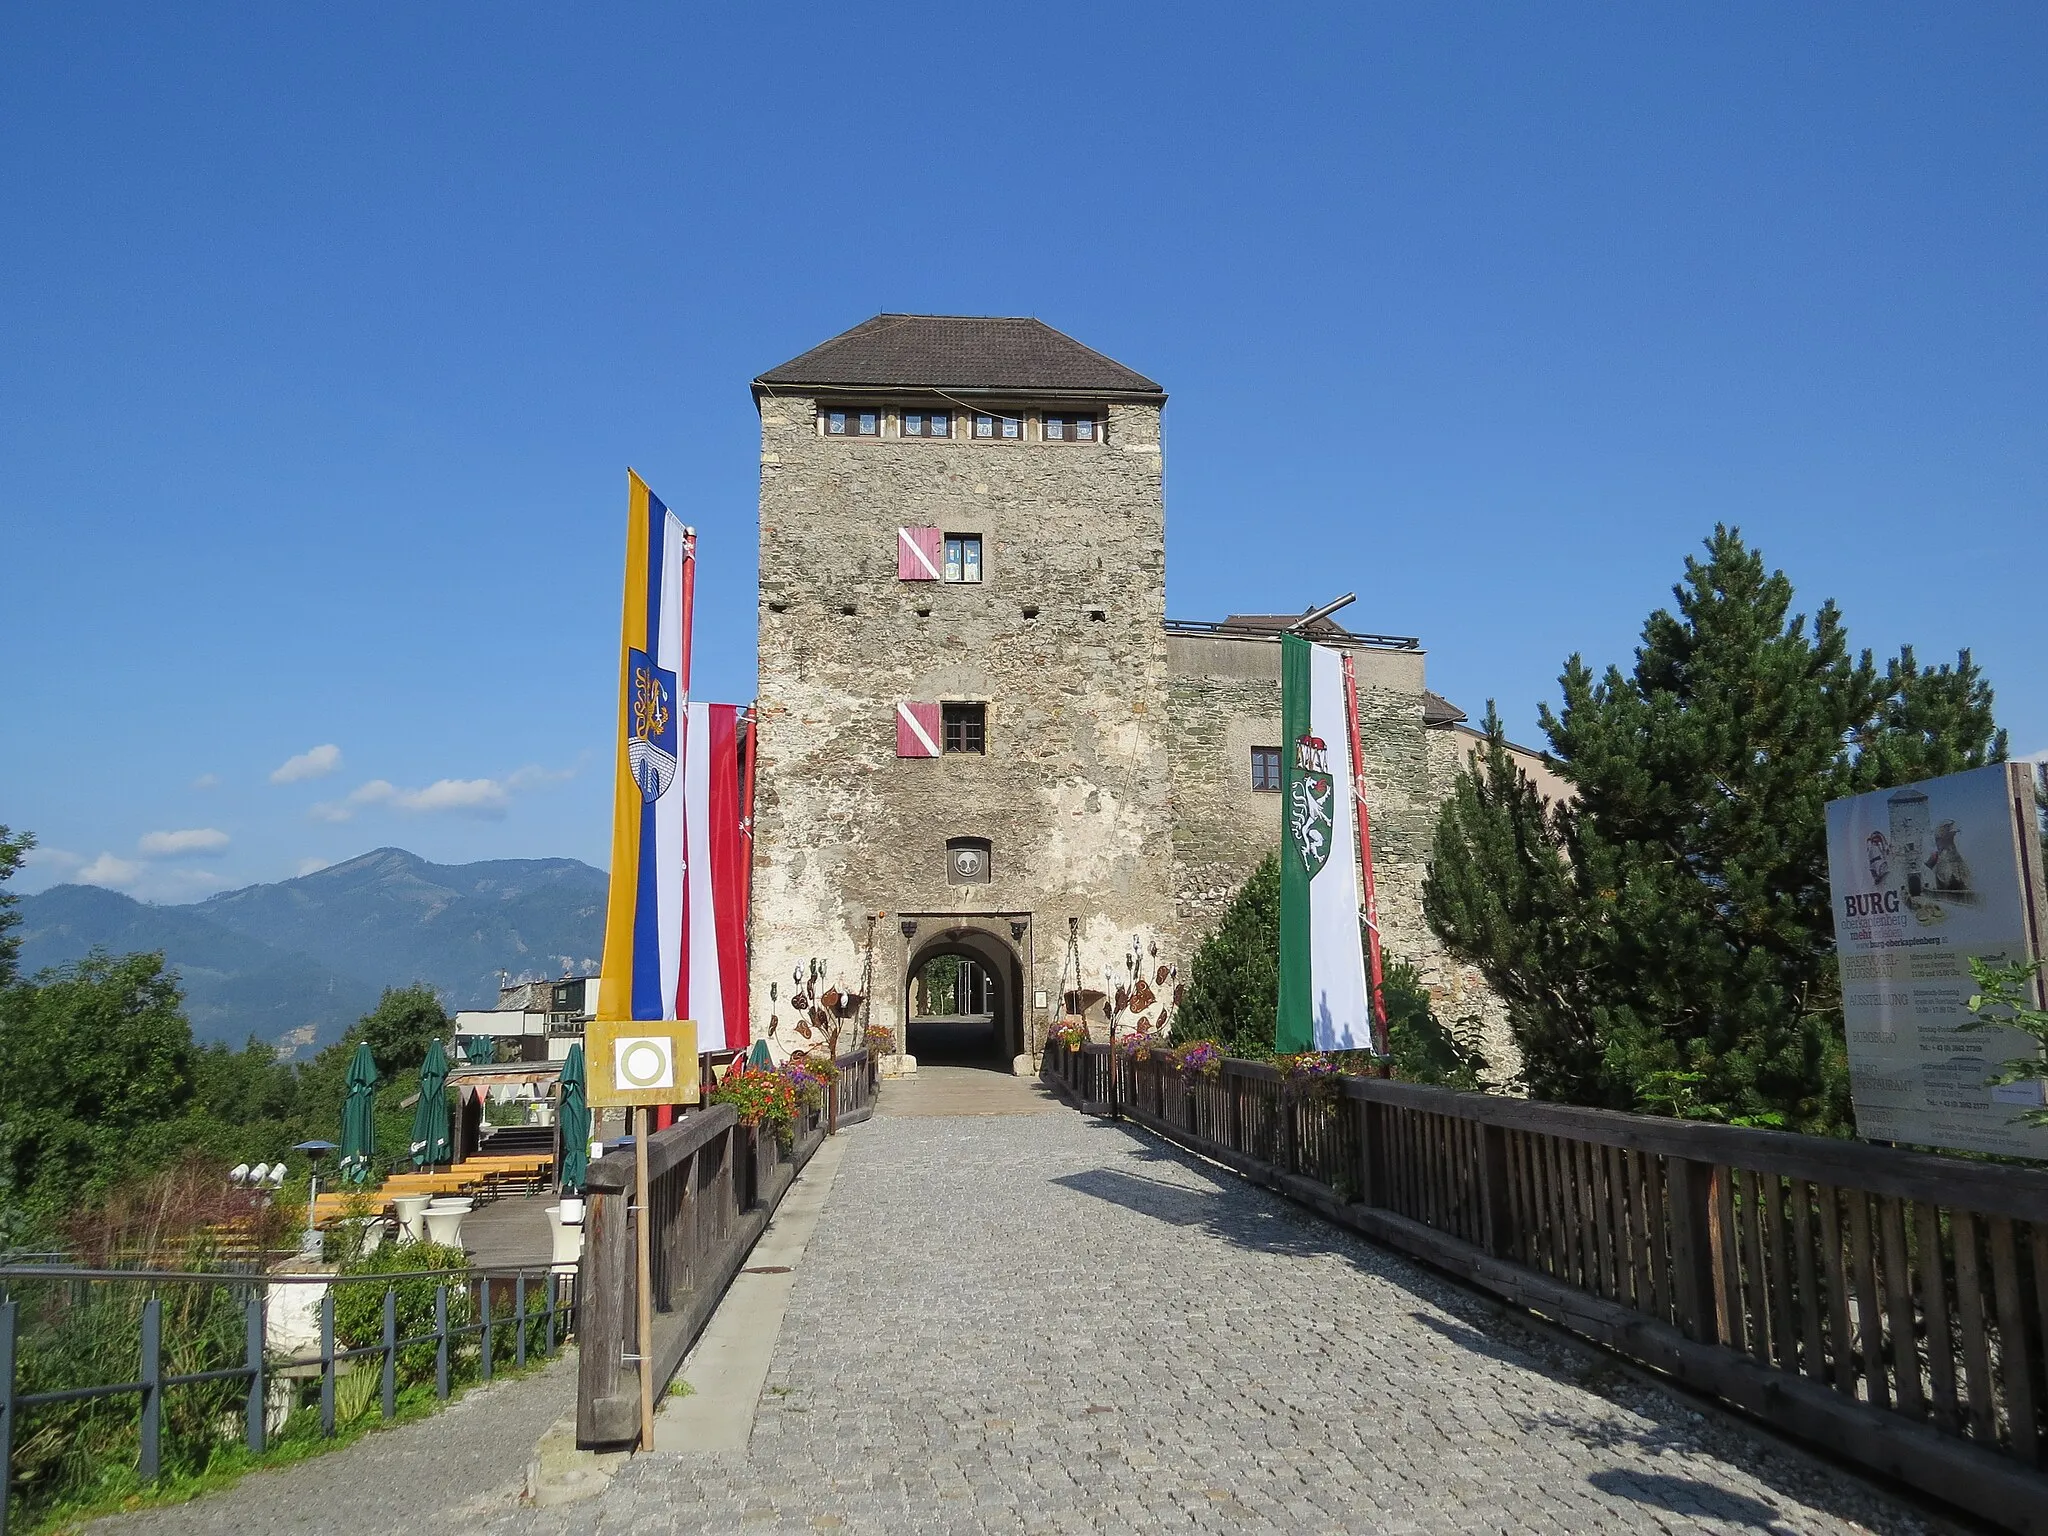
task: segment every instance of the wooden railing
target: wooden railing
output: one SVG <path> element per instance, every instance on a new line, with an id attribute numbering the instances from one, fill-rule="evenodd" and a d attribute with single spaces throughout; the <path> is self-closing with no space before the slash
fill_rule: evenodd
<path id="1" fill-rule="evenodd" d="M 658 1394 L 702 1330 L 794 1178 L 826 1135 L 824 1109 L 801 1111 L 790 1147 L 780 1145 L 772 1129 L 743 1127 L 730 1106 L 717 1105 L 685 1115 L 676 1125 L 654 1134 L 648 1142 L 653 1344 L 647 1360 L 637 1360 L 634 1224 L 640 1214 L 630 1208 L 635 1172 L 632 1152 L 612 1153 L 591 1163 L 586 1181 L 585 1246 L 578 1291 L 579 1377 L 577 1436 L 583 1446 L 616 1446 L 632 1441 L 639 1432 L 639 1370 L 647 1369 Z M 866 1052 L 837 1058 L 842 1088 L 840 1125 L 848 1124 L 847 1092 L 864 1093 L 862 1119 L 873 1103 L 873 1066 Z"/>
<path id="2" fill-rule="evenodd" d="M 1095 1112 L 1114 1110 L 1372 1237 L 1389 1243 L 1786 1430 L 2016 1530 L 2048 1533 L 2048 1173 L 1822 1138 L 1585 1109 L 1366 1078 L 1339 1077 L 1330 1098 L 1300 1097 L 1271 1065 L 1229 1060 L 1214 1077 L 1184 1077 L 1169 1058 L 1112 1060 L 1105 1046 L 1046 1052 L 1041 1076 L 1068 1101 Z"/>
<path id="3" fill-rule="evenodd" d="M 878 1094 L 879 1063 L 870 1052 L 862 1052 L 834 1058 L 840 1075 L 836 1086 L 836 1126 L 842 1128 L 866 1120 L 873 1114 Z"/>

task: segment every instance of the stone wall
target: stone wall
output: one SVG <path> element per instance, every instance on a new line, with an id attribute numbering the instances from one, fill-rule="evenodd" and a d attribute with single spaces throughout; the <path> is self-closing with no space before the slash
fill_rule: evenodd
<path id="1" fill-rule="evenodd" d="M 786 1006 L 793 968 L 821 957 L 831 982 L 854 984 L 871 915 L 878 914 L 873 1021 L 900 1028 L 905 964 L 951 914 L 1000 914 L 967 927 L 1005 934 L 1022 921 L 1023 1004 L 1057 990 L 1069 916 L 1080 918 L 1083 957 L 1096 971 L 1138 935 L 1147 943 L 1172 932 L 1165 650 L 1163 473 L 1156 405 L 1111 404 L 1103 443 L 826 439 L 812 398 L 767 397 L 761 408 L 759 695 L 752 1005 L 757 1038 Z M 987 754 L 899 760 L 895 753 L 898 702 L 971 699 L 987 703 Z M 930 525 L 983 537 L 984 579 L 976 585 L 898 580 L 898 527 Z M 989 884 L 948 884 L 945 841 L 957 835 L 988 838 L 994 854 Z M 899 932 L 908 914 L 921 926 L 910 943 Z"/>

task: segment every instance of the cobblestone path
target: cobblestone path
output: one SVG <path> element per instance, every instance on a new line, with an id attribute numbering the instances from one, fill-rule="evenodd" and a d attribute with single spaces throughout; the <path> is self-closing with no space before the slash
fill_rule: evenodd
<path id="1" fill-rule="evenodd" d="M 918 1533 L 1214 1530 L 1268 1532 L 1910 1532 L 1940 1529 L 1844 1473 L 1690 1407 L 1140 1132 L 1065 1112 L 1007 1117 L 880 1118 L 858 1129 L 805 1259 L 747 1453 L 635 1457 L 598 1498 L 576 1505 L 478 1518 L 506 1536 L 712 1531 Z"/>

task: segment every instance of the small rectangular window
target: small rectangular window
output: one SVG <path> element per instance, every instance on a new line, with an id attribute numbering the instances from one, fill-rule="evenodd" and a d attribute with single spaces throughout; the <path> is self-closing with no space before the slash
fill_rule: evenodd
<path id="1" fill-rule="evenodd" d="M 977 583 L 981 581 L 981 537 L 975 535 L 947 534 L 944 545 L 944 580 L 951 583 Z"/>
<path id="2" fill-rule="evenodd" d="M 948 703 L 941 704 L 943 749 L 946 754 L 961 753 L 985 754 L 985 703 Z"/>
<path id="3" fill-rule="evenodd" d="M 1043 421 L 1043 440 L 1051 442 L 1093 442 L 1099 440 L 1099 425 L 1095 416 L 1066 414 L 1049 415 Z"/>
<path id="4" fill-rule="evenodd" d="M 1277 747 L 1253 747 L 1251 751 L 1251 788 L 1256 791 L 1279 791 L 1281 787 L 1281 750 Z"/>
<path id="5" fill-rule="evenodd" d="M 951 413 L 946 411 L 905 411 L 903 418 L 903 436 L 907 438 L 935 438 L 942 439 L 951 437 Z"/>
<path id="6" fill-rule="evenodd" d="M 1008 416 L 995 413 L 976 413 L 974 417 L 973 436 L 981 440 L 1020 440 L 1022 433 L 1022 416 Z"/>

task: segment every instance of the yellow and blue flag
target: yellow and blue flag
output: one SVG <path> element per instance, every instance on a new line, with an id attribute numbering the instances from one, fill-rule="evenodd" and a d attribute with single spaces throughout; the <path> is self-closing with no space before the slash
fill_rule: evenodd
<path id="1" fill-rule="evenodd" d="M 610 889 L 598 1016 L 608 1020 L 688 1018 L 678 994 L 685 938 L 685 816 L 679 771 L 688 704 L 696 536 L 629 469 L 629 517 L 621 650 L 620 717 Z"/>

